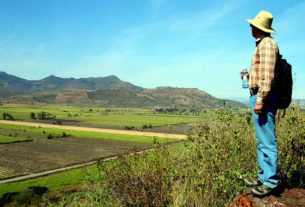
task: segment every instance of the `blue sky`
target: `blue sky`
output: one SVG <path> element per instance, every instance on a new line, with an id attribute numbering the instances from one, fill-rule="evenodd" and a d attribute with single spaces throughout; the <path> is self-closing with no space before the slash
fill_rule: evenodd
<path id="1" fill-rule="evenodd" d="M 52 75 L 68 78 L 95 77 L 103 77 L 111 75 L 116 75 L 121 79 L 146 88 L 154 88 L 160 86 L 167 86 L 189 88 L 197 88 L 217 97 L 244 100 L 248 97 L 248 90 L 242 89 L 239 73 L 244 66 L 249 67 L 252 54 L 255 46 L 248 22 L 244 19 L 253 19 L 260 10 L 267 10 L 274 15 L 273 28 L 278 32 L 272 36 L 278 42 L 280 50 L 293 66 L 293 72 L 295 73 L 294 98 L 305 98 L 305 63 L 304 59 L 305 51 L 305 1 L 299 0 L 217 0 L 213 1 L 195 0 L 26 0 L 0 0 L 0 70 L 16 76 L 31 80 L 36 80 Z"/>

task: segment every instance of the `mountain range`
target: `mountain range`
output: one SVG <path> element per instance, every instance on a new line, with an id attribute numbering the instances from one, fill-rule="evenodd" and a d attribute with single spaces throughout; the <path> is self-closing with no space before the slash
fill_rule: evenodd
<path id="1" fill-rule="evenodd" d="M 123 89 L 139 91 L 144 89 L 127 82 L 122 81 L 115 76 L 110 76 L 99 78 L 82 78 L 78 79 L 72 78 L 62 78 L 51 75 L 43 79 L 39 80 L 27 80 L 8 74 L 4 72 L 0 72 L 0 98 L 9 97 L 13 95 L 28 94 L 32 94 L 40 92 L 55 91 L 67 89 L 85 89 L 89 90 L 102 89 Z"/>
<path id="2" fill-rule="evenodd" d="M 247 107 L 243 104 L 235 101 L 219 99 L 203 91 L 193 88 L 158 87 L 154 89 L 146 89 L 121 80 L 115 76 L 111 76 L 95 78 L 82 78 L 78 79 L 72 78 L 62 78 L 52 75 L 40 80 L 27 80 L 8 74 L 4 72 L 0 72 L 0 98 L 2 103 L 28 103 L 63 104 L 86 105 L 94 105 L 104 107 L 123 107 L 146 108 L 168 107 L 197 108 L 217 108 L 222 107 L 225 101 L 227 106 L 238 107 Z"/>

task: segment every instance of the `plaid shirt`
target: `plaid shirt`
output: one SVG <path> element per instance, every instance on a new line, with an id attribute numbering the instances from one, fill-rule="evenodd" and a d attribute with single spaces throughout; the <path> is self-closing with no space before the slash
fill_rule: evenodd
<path id="1" fill-rule="evenodd" d="M 251 66 L 249 76 L 249 89 L 253 89 L 258 88 L 256 104 L 262 104 L 268 95 L 271 90 L 271 83 L 274 78 L 274 73 L 276 62 L 277 57 L 279 52 L 278 46 L 274 39 L 270 37 L 264 37 L 257 39 L 257 46 L 251 60 Z"/>

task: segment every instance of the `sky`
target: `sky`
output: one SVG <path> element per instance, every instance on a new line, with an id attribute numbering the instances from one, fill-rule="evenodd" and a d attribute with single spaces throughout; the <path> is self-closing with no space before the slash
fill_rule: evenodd
<path id="1" fill-rule="evenodd" d="M 273 14 L 274 18 L 272 26 L 278 33 L 271 35 L 279 44 L 280 51 L 287 60 L 292 64 L 294 77 L 294 85 L 293 98 L 305 99 L 305 51 L 305 0 L 216 0 L 212 1 L 200 0 L 23 0 L 0 0 L 0 71 L 29 80 L 37 80 L 52 75 L 64 78 L 71 78 L 103 77 L 113 75 L 123 80 L 145 88 L 153 88 L 161 86 L 167 86 L 183 88 L 197 88 L 219 98 L 225 98 L 243 101 L 247 99 L 249 95 L 248 90 L 242 88 L 239 73 L 245 66 L 249 69 L 252 55 L 255 48 L 255 40 L 251 34 L 251 29 L 246 19 L 253 19 L 260 10 L 266 10 Z"/>

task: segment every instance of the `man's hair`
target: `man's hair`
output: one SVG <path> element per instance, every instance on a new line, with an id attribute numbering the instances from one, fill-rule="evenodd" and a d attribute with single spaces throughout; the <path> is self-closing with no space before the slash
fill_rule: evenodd
<path id="1" fill-rule="evenodd" d="M 262 34 L 265 36 L 269 36 L 269 38 L 271 34 L 267 32 L 263 31 L 260 29 L 251 24 L 250 25 L 250 26 L 255 28 L 256 29 Z"/>

